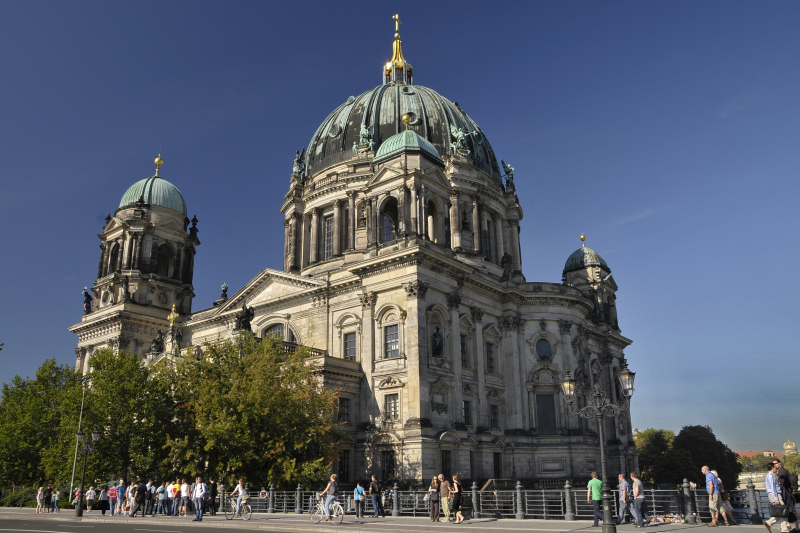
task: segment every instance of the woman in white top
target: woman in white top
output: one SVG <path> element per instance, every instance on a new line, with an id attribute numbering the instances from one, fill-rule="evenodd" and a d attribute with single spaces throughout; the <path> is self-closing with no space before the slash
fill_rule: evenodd
<path id="1" fill-rule="evenodd" d="M 96 495 L 94 489 L 91 485 L 90 487 L 86 494 L 87 506 L 87 510 L 90 511 L 92 510 L 93 503 L 95 499 Z"/>
<path id="2" fill-rule="evenodd" d="M 37 514 L 43 512 L 43 502 L 44 498 L 43 491 L 43 487 L 39 487 L 38 492 L 36 498 L 37 504 L 36 508 L 36 512 Z"/>
<path id="3" fill-rule="evenodd" d="M 247 493 L 247 488 L 243 478 L 240 478 L 238 484 L 235 488 L 231 495 L 231 496 L 238 495 L 235 509 L 234 511 L 234 515 L 239 514 L 239 510 L 241 505 L 242 497 Z"/>
<path id="4" fill-rule="evenodd" d="M 107 508 L 108 510 L 109 496 L 108 491 L 105 485 L 101 489 L 99 497 L 100 501 L 100 508 L 102 515 L 105 515 Z"/>

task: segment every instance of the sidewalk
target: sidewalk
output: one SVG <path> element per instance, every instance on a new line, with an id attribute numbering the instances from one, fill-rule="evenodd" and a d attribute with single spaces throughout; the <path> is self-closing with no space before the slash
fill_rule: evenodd
<path id="1" fill-rule="evenodd" d="M 85 512 L 82 518 L 75 517 L 74 510 L 64 510 L 60 513 L 44 514 L 35 514 L 34 509 L 0 508 L 0 520 L 36 520 L 60 522 L 113 523 L 142 524 L 165 526 L 188 526 L 200 528 L 225 528 L 289 532 L 328 532 L 335 528 L 352 533 L 372 533 L 390 531 L 405 533 L 428 533 L 440 529 L 454 532 L 479 531 L 560 532 L 583 531 L 590 533 L 601 533 L 601 527 L 594 528 L 591 521 L 584 520 L 567 522 L 562 520 L 542 520 L 482 519 L 469 520 L 458 526 L 445 523 L 431 523 L 429 519 L 422 517 L 396 517 L 356 519 L 354 515 L 346 515 L 342 524 L 338 526 L 324 523 L 313 524 L 308 515 L 254 513 L 251 521 L 235 520 L 226 520 L 224 516 L 205 516 L 202 523 L 192 522 L 192 517 L 159 517 L 131 518 L 125 515 L 103 516 L 97 511 Z M 707 524 L 689 525 L 691 524 L 650 524 L 646 530 L 662 533 L 702 528 L 706 532 Z M 741 525 L 724 529 L 744 533 L 764 533 L 764 525 Z M 618 531 L 625 533 L 637 531 L 633 524 L 618 526 Z"/>

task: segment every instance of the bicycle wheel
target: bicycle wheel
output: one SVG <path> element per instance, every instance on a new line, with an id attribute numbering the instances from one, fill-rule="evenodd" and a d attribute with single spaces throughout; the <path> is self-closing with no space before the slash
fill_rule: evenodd
<path id="1" fill-rule="evenodd" d="M 338 525 L 342 523 L 344 514 L 344 510 L 342 506 L 337 502 L 333 504 L 332 514 L 331 512 L 331 519 L 334 524 Z"/>
<path id="2" fill-rule="evenodd" d="M 250 505 L 248 504 L 243 503 L 242 508 L 240 512 L 243 520 L 250 520 L 250 519 L 252 515 L 252 509 Z"/>
<path id="3" fill-rule="evenodd" d="M 320 523 L 324 515 L 324 510 L 320 504 L 316 504 L 310 514 L 310 518 L 312 522 L 316 524 Z"/>
<path id="4" fill-rule="evenodd" d="M 234 513 L 233 508 L 233 504 L 234 503 L 229 500 L 224 506 L 224 510 L 225 518 L 228 520 L 232 520 L 233 518 Z"/>

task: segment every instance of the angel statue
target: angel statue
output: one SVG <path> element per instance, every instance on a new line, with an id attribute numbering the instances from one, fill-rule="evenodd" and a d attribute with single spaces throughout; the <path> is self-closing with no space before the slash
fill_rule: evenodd
<path id="1" fill-rule="evenodd" d="M 505 175 L 506 182 L 513 182 L 514 178 L 514 167 L 507 165 L 501 158 L 501 162 Z"/>
<path id="2" fill-rule="evenodd" d="M 300 179 L 303 169 L 304 165 L 303 160 L 305 156 L 305 148 L 301 151 L 296 151 L 296 156 L 293 161 L 292 178 L 296 179 Z"/>
<path id="3" fill-rule="evenodd" d="M 353 144 L 353 153 L 356 154 L 360 152 L 370 151 L 374 151 L 374 146 L 373 133 L 374 129 L 373 126 L 368 126 L 363 123 L 360 126 L 360 130 L 358 142 Z"/>
<path id="4" fill-rule="evenodd" d="M 470 132 L 465 128 L 458 128 L 453 125 L 450 126 L 451 144 L 451 148 L 453 152 L 463 156 L 468 156 L 471 152 L 467 145 L 467 137 L 471 135 L 478 135 L 478 132 Z"/>

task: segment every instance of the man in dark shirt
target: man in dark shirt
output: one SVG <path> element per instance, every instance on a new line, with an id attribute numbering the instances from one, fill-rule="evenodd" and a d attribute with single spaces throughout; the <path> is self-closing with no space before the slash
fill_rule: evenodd
<path id="1" fill-rule="evenodd" d="M 144 517 L 144 506 L 146 499 L 147 488 L 143 482 L 139 480 L 137 485 L 134 490 L 134 501 L 131 507 L 130 517 L 135 517 L 137 511 L 141 508 L 142 510 L 142 517 Z"/>
<path id="2" fill-rule="evenodd" d="M 793 495 L 791 479 L 789 472 L 783 466 L 780 460 L 773 460 L 773 472 L 775 472 L 779 482 L 782 498 L 785 504 L 789 506 L 789 513 L 786 520 L 790 529 L 797 529 L 798 524 L 797 523 L 798 519 L 796 513 Z"/>
<path id="3" fill-rule="evenodd" d="M 209 496 L 208 494 L 209 502 L 209 507 L 210 515 L 213 516 L 216 514 L 216 506 L 215 502 L 217 497 L 217 484 L 213 478 L 209 478 Z"/>
<path id="4" fill-rule="evenodd" d="M 52 512 L 52 488 L 49 483 L 47 487 L 43 492 L 44 500 L 44 512 Z"/>
<path id="5" fill-rule="evenodd" d="M 370 494 L 374 510 L 374 515 L 376 519 L 380 515 L 385 518 L 385 514 L 382 502 L 382 488 L 380 483 L 373 474 L 369 487 L 369 494 Z"/>

